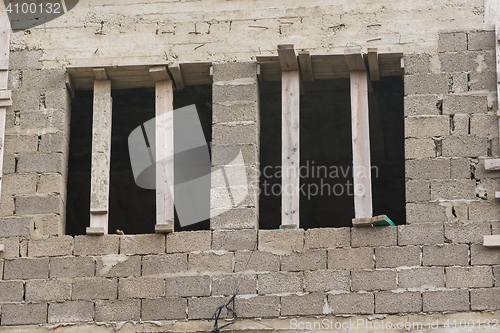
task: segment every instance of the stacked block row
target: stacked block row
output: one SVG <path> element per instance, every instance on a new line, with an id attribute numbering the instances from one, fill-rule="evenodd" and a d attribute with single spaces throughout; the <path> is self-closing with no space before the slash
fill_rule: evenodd
<path id="1" fill-rule="evenodd" d="M 10 238 L 1 240 L 8 246 L 0 262 L 0 289 L 1 325 L 16 325 L 48 323 L 107 321 L 193 319 L 209 319 L 219 304 L 224 304 L 237 290 L 236 309 L 239 317 L 246 318 L 298 315 L 444 312 L 449 311 L 498 310 L 500 293 L 500 258 L 496 250 L 481 246 L 482 235 L 487 232 L 500 234 L 500 223 L 485 222 L 458 228 L 453 224 L 427 224 L 392 227 L 291 230 L 243 230 L 183 232 L 166 235 L 106 236 L 67 236 L 28 240 Z"/>

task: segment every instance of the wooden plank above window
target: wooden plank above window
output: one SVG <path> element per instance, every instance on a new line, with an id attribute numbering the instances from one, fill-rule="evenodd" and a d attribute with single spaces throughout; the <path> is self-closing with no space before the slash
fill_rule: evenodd
<path id="1" fill-rule="evenodd" d="M 344 54 L 333 54 L 324 53 L 320 54 L 310 54 L 312 69 L 312 73 L 314 80 L 329 79 L 335 79 L 350 78 L 350 73 L 349 68 Z M 281 65 L 278 55 L 256 55 L 256 61 L 260 65 L 261 73 L 262 81 L 281 81 Z M 403 57 L 403 53 L 378 53 L 378 64 L 380 77 L 393 76 L 399 76 L 403 75 L 401 67 L 401 60 Z M 365 63 L 369 63 L 366 59 Z"/>
<path id="2" fill-rule="evenodd" d="M 207 85 L 212 84 L 213 81 L 210 69 L 213 63 L 209 61 L 196 61 L 198 62 L 162 63 L 157 63 L 138 65 L 76 66 L 71 65 L 66 67 L 72 83 L 75 90 L 93 90 L 95 77 L 94 69 L 100 68 L 104 69 L 108 79 L 112 81 L 113 89 L 155 88 L 155 83 L 149 71 L 150 67 L 171 65 L 175 67 L 174 73 L 168 72 L 171 78 L 179 80 L 179 71 L 182 76 L 182 86 Z"/>

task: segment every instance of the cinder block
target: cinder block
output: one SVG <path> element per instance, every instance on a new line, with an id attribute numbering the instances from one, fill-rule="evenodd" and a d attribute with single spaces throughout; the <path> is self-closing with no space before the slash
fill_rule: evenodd
<path id="1" fill-rule="evenodd" d="M 470 310 L 469 295 L 469 290 L 459 289 L 451 291 L 429 291 L 423 292 L 423 311 L 427 312 L 460 311 L 466 311 Z"/>
<path id="2" fill-rule="evenodd" d="M 445 224 L 445 236 L 447 240 L 453 243 L 464 243 L 471 244 L 469 243 L 482 244 L 483 242 L 483 236 L 491 233 L 490 227 L 490 223 L 486 222 L 476 222 L 472 223 L 467 223 L 463 224 L 459 223 Z"/>
<path id="3" fill-rule="evenodd" d="M 405 141 L 405 159 L 416 159 L 429 158 L 433 158 L 437 156 L 436 149 L 435 141 L 431 138 L 406 138 Z"/>
<path id="4" fill-rule="evenodd" d="M 426 159 L 410 160 L 405 162 L 405 171 L 406 177 L 414 180 L 421 179 L 450 179 L 450 159 L 442 158 L 435 158 L 433 159 Z"/>
<path id="5" fill-rule="evenodd" d="M 42 63 L 40 60 L 43 55 L 43 50 L 23 50 L 21 51 L 10 52 L 9 61 L 9 69 L 14 70 L 40 69 L 42 68 Z"/>
<path id="6" fill-rule="evenodd" d="M 15 90 L 17 90 L 21 88 L 22 76 L 21 78 L 22 72 L 21 70 L 9 70 L 8 81 L 8 89 Z"/>
<path id="7" fill-rule="evenodd" d="M 214 313 L 217 307 L 228 302 L 230 297 L 203 297 L 199 298 L 188 298 L 188 319 L 210 319 Z M 221 314 L 221 318 L 225 316 L 227 312 L 224 308 Z"/>
<path id="8" fill-rule="evenodd" d="M 48 323 L 70 323 L 89 322 L 94 320 L 94 303 L 86 301 L 66 301 L 68 302 L 56 303 L 49 303 L 48 310 Z"/>
<path id="9" fill-rule="evenodd" d="M 168 278 L 165 281 L 165 293 L 167 297 L 178 296 L 188 297 L 203 296 L 210 296 L 210 291 L 211 281 L 209 276 L 205 275 L 203 276 L 188 276 Z"/>
<path id="10" fill-rule="evenodd" d="M 293 295 L 285 296 L 281 297 L 281 316 L 309 315 L 322 315 L 327 295 L 322 293 L 323 294 L 308 294 L 299 296 L 297 295 Z"/>
<path id="11" fill-rule="evenodd" d="M 405 68 L 404 66 L 405 75 L 416 74 L 426 74 L 431 73 L 431 55 L 428 53 L 423 53 L 419 54 L 407 54 L 404 56 L 404 60 Z"/>
<path id="12" fill-rule="evenodd" d="M 112 255 L 109 255 L 96 258 L 96 276 L 111 277 L 135 277 L 141 275 L 141 256 Z"/>
<path id="13" fill-rule="evenodd" d="M 318 270 L 316 271 L 304 271 L 304 291 L 309 292 L 316 292 L 339 291 L 350 291 L 350 272 L 345 270 Z"/>
<path id="14" fill-rule="evenodd" d="M 442 101 L 438 95 L 411 95 L 404 97 L 404 109 L 405 117 L 409 116 L 426 115 L 439 115 L 441 112 L 440 107 L 442 110 Z"/>
<path id="15" fill-rule="evenodd" d="M 17 168 L 17 172 L 22 173 L 38 172 L 39 173 L 61 173 L 65 172 L 66 165 L 64 155 L 60 153 L 38 153 L 34 154 L 23 154 L 19 155 L 18 159 Z"/>
<path id="16" fill-rule="evenodd" d="M 23 281 L 0 281 L 0 303 L 15 302 L 22 302 L 24 294 L 24 286 Z"/>
<path id="17" fill-rule="evenodd" d="M 397 227 L 393 226 L 388 226 L 386 227 L 366 227 L 352 228 L 351 233 L 351 247 L 376 246 L 386 246 L 397 245 Z"/>
<path id="18" fill-rule="evenodd" d="M 235 85 L 222 85 L 214 84 L 212 90 L 212 99 L 214 103 L 224 103 L 234 101 L 253 101 L 257 102 L 259 99 L 259 89 L 257 84 L 257 80 L 255 79 L 253 84 Z"/>
<path id="19" fill-rule="evenodd" d="M 9 174 L 13 173 L 17 171 L 16 168 L 17 163 L 16 160 L 16 156 L 13 154 L 4 154 L 3 161 L 3 174 Z"/>
<path id="20" fill-rule="evenodd" d="M 239 79 L 246 78 L 257 78 L 257 66 L 255 62 L 224 62 L 226 63 L 213 64 L 213 72 L 214 82 L 221 81 L 226 81 Z"/>
<path id="21" fill-rule="evenodd" d="M 47 279 L 49 271 L 49 258 L 39 258 L 35 259 L 27 258 L 20 258 L 12 260 L 6 260 L 4 263 L 4 280 L 13 280 L 17 279 L 21 280 L 34 279 Z"/>
<path id="22" fill-rule="evenodd" d="M 278 229 L 276 230 L 259 230 L 258 247 L 259 251 L 302 251 L 304 247 L 304 229 L 293 229 L 289 230 L 285 229 Z"/>
<path id="23" fill-rule="evenodd" d="M 470 179 L 471 177 L 471 162 L 469 159 L 465 158 L 452 158 L 450 162 L 451 170 L 451 179 Z"/>
<path id="24" fill-rule="evenodd" d="M 375 248 L 375 252 L 376 268 L 391 268 L 403 266 L 420 266 L 420 253 L 421 255 L 420 247 L 416 246 L 411 246 L 399 247 L 396 246 L 392 247 L 385 247 Z"/>
<path id="25" fill-rule="evenodd" d="M 464 32 L 454 32 L 452 33 L 440 33 L 438 41 L 438 52 L 446 52 L 463 51 L 467 51 L 467 34 Z"/>
<path id="26" fill-rule="evenodd" d="M 496 178 L 498 179 L 478 179 L 477 184 L 477 197 L 482 199 L 495 200 L 495 192 L 497 192 L 500 188 L 500 179 Z"/>
<path id="27" fill-rule="evenodd" d="M 314 229 L 309 229 L 305 231 L 305 249 L 313 249 L 328 248 L 345 247 L 350 246 L 350 228 L 316 228 Z"/>
<path id="28" fill-rule="evenodd" d="M 101 255 L 118 254 L 119 250 L 119 242 L 120 240 L 118 235 L 89 236 L 83 235 L 75 236 L 74 254 L 77 256 L 89 256 Z"/>
<path id="29" fill-rule="evenodd" d="M 476 180 L 435 180 L 431 181 L 431 200 L 474 200 L 476 197 Z"/>
<path id="30" fill-rule="evenodd" d="M 212 250 L 224 250 L 228 251 L 247 250 L 256 250 L 257 246 L 257 230 L 248 230 L 214 230 L 212 234 Z"/>
<path id="31" fill-rule="evenodd" d="M 34 111 L 39 110 L 40 100 L 40 91 L 35 90 L 31 91 L 19 91 L 15 89 L 18 89 L 22 80 L 21 72 L 14 71 L 10 71 L 9 76 L 9 84 L 12 86 L 8 89 L 12 89 L 12 106 L 7 108 L 7 114 L 10 115 L 14 114 L 14 111 Z"/>
<path id="32" fill-rule="evenodd" d="M 50 278 L 64 278 L 87 277 L 91 277 L 95 275 L 95 261 L 90 257 L 62 257 L 60 258 L 50 258 Z"/>
<path id="33" fill-rule="evenodd" d="M 20 241 L 18 237 L 11 237 L 9 238 L 0 238 L 0 244 L 4 244 L 4 248 L 3 252 L 0 252 L 0 259 L 9 259 L 18 258 L 20 254 L 19 248 L 20 246 Z"/>
<path id="34" fill-rule="evenodd" d="M 341 269 L 345 270 L 368 269 L 374 269 L 374 248 L 338 248 L 334 249 L 328 250 L 328 269 Z"/>
<path id="35" fill-rule="evenodd" d="M 470 51 L 493 50 L 495 50 L 495 31 L 477 31 L 475 32 L 468 32 L 468 50 Z"/>
<path id="36" fill-rule="evenodd" d="M 469 78 L 469 89 L 473 91 L 479 91 L 483 90 L 490 91 L 496 91 L 497 81 L 496 72 L 483 72 L 479 73 L 471 72 Z"/>
<path id="37" fill-rule="evenodd" d="M 468 73 L 453 73 L 452 75 L 448 74 L 449 83 L 452 83 L 450 89 L 449 93 L 457 93 L 455 94 L 461 93 L 468 92 L 469 88 L 468 86 L 469 82 L 469 78 Z"/>
<path id="38" fill-rule="evenodd" d="M 66 186 L 65 181 L 63 175 L 56 173 L 50 174 L 41 174 L 38 181 L 37 190 L 38 193 L 56 193 L 60 194 L 64 196 L 66 192 Z"/>
<path id="39" fill-rule="evenodd" d="M 487 96 L 465 95 L 445 95 L 443 102 L 443 114 L 468 114 L 485 113 L 488 111 L 488 107 Z"/>
<path id="40" fill-rule="evenodd" d="M 280 298 L 277 296 L 256 296 L 251 298 L 243 297 L 237 297 L 235 305 L 235 310 L 238 314 L 240 316 L 244 318 L 261 318 L 278 317 L 280 314 Z"/>
<path id="41" fill-rule="evenodd" d="M 212 144 L 212 166 L 226 166 L 229 164 L 235 165 L 235 158 L 241 153 L 245 165 L 256 165 L 259 159 L 259 152 L 258 145 L 254 143 L 238 144 L 223 143 L 219 144 Z M 247 174 L 248 177 L 248 171 Z"/>
<path id="42" fill-rule="evenodd" d="M 476 266 L 472 267 L 445 267 L 446 277 L 446 288 L 476 288 L 493 287 L 493 280 L 492 267 L 486 266 Z"/>
<path id="43" fill-rule="evenodd" d="M 497 248 L 490 248 L 477 244 L 473 244 L 470 246 L 471 258 L 471 265 L 500 265 L 500 256 Z"/>
<path id="44" fill-rule="evenodd" d="M 303 292 L 303 272 L 274 272 L 272 273 L 266 273 L 258 274 L 258 294 L 275 294 Z"/>
<path id="45" fill-rule="evenodd" d="M 450 121 L 449 116 L 443 115 L 439 115 L 437 116 L 413 116 L 405 118 L 405 137 L 416 137 L 439 136 L 450 135 Z"/>
<path id="46" fill-rule="evenodd" d="M 249 229 L 256 228 L 258 223 L 257 216 L 258 210 L 253 207 L 251 208 L 239 208 L 228 210 L 211 210 L 211 216 L 210 222 L 212 230 L 231 229 Z"/>
<path id="47" fill-rule="evenodd" d="M 407 180 L 406 183 L 406 202 L 417 202 L 430 201 L 430 182 L 425 180 Z"/>
<path id="48" fill-rule="evenodd" d="M 498 118 L 496 115 L 488 114 L 472 114 L 470 120 L 470 134 L 475 135 L 481 137 L 486 137 L 490 138 L 499 136 L 499 129 Z"/>
<path id="49" fill-rule="evenodd" d="M 12 196 L 4 195 L 2 197 L 1 195 L 0 208 L 0 217 L 4 217 L 13 215 L 15 207 L 14 203 L 14 199 Z"/>
<path id="50" fill-rule="evenodd" d="M 392 314 L 399 313 L 416 313 L 421 312 L 422 308 L 422 298 L 420 292 L 405 292 L 401 293 L 387 292 L 380 292 L 375 294 L 375 313 L 388 313 Z"/>
<path id="51" fill-rule="evenodd" d="M 3 278 L 4 264 L 4 260 L 2 260 L 4 259 L 0 260 L 0 280 L 4 279 Z"/>
<path id="52" fill-rule="evenodd" d="M 258 251 L 248 252 L 250 251 L 236 251 L 235 254 L 235 272 L 249 271 L 258 272 L 275 272 L 280 270 L 280 256 L 268 252 Z"/>
<path id="53" fill-rule="evenodd" d="M 167 253 L 185 252 L 198 251 L 207 251 L 211 249 L 211 231 L 203 230 L 199 231 L 188 231 L 178 232 L 167 234 L 166 241 L 166 245 Z"/>
<path id="54" fill-rule="evenodd" d="M 23 69 L 23 74 L 22 87 L 25 89 L 43 89 L 56 88 L 65 89 L 65 70 L 58 69 L 30 70 Z"/>
<path id="55" fill-rule="evenodd" d="M 28 196 L 17 196 L 15 200 L 16 214 L 22 215 L 27 214 L 42 214 L 51 213 L 62 214 L 64 208 L 64 204 L 60 195 L 56 194 L 38 194 L 40 195 Z"/>
<path id="56" fill-rule="evenodd" d="M 121 321 L 139 321 L 141 314 L 141 300 L 116 300 L 114 301 L 99 301 L 95 302 L 95 321 L 98 322 Z"/>
<path id="57" fill-rule="evenodd" d="M 441 245 L 427 245 L 423 246 L 423 265 L 428 266 L 448 266 L 457 265 L 464 266 L 468 265 L 469 261 L 469 250 L 467 245 L 463 244 L 443 244 Z"/>
<path id="58" fill-rule="evenodd" d="M 469 65 L 468 67 L 469 61 L 469 55 L 465 52 L 454 52 L 450 53 L 443 53 L 439 54 L 440 68 L 442 72 L 450 73 L 457 72 L 466 72 L 470 70 Z"/>
<path id="59" fill-rule="evenodd" d="M 164 320 L 183 319 L 187 319 L 186 309 L 187 311 L 187 299 L 183 298 L 163 298 L 159 299 L 148 299 L 142 300 L 141 320 Z"/>
<path id="60" fill-rule="evenodd" d="M 444 244 L 444 229 L 443 224 L 435 223 L 422 223 L 424 224 L 402 225 L 398 226 L 398 245 L 412 245 L 435 244 Z"/>
<path id="61" fill-rule="evenodd" d="M 38 144 L 38 137 L 35 135 L 5 135 L 5 153 L 33 153 L 37 152 Z"/>
<path id="62" fill-rule="evenodd" d="M 68 139 L 63 131 L 59 131 L 54 133 L 49 133 L 41 135 L 41 139 L 38 147 L 38 151 L 46 153 L 62 153 L 67 156 L 68 151 L 69 147 L 69 143 Z"/>
<path id="63" fill-rule="evenodd" d="M 211 280 L 211 294 L 214 296 L 224 295 L 225 296 L 229 296 L 233 295 L 237 290 L 239 295 L 257 294 L 257 276 L 254 274 L 233 274 L 231 275 L 213 276 Z"/>
<path id="64" fill-rule="evenodd" d="M 404 80 L 405 91 L 405 95 L 426 94 L 443 94 L 448 93 L 449 87 L 449 81 L 447 75 L 443 74 L 418 74 L 414 75 L 405 75 Z"/>
<path id="65" fill-rule="evenodd" d="M 26 282 L 25 298 L 27 302 L 54 301 L 62 301 L 71 299 L 71 283 L 66 281 L 55 279 L 50 280 L 30 280 Z"/>
<path id="66" fill-rule="evenodd" d="M 460 136 L 464 136 L 469 134 L 470 128 L 470 115 L 468 114 L 454 114 L 456 115 L 451 115 L 451 134 L 453 135 Z"/>
<path id="67" fill-rule="evenodd" d="M 165 284 L 163 279 L 155 278 L 137 277 L 139 278 L 120 278 L 118 288 L 118 299 L 141 298 L 154 298 L 161 297 L 165 295 Z"/>
<path id="68" fill-rule="evenodd" d="M 174 273 L 178 272 L 187 271 L 187 254 L 167 254 L 165 255 L 154 255 L 144 256 L 142 260 L 142 276 L 158 275 L 168 273 Z"/>
<path id="69" fill-rule="evenodd" d="M 374 295 L 371 293 L 343 293 L 341 294 L 328 294 L 328 303 L 334 314 L 374 314 Z"/>
<path id="70" fill-rule="evenodd" d="M 398 287 L 405 289 L 413 288 L 424 289 L 430 289 L 444 287 L 445 283 L 444 267 L 419 267 L 421 268 L 402 269 L 398 270 Z"/>
<path id="71" fill-rule="evenodd" d="M 61 89 L 52 89 L 44 91 L 45 97 L 45 109 L 53 109 L 69 111 L 71 110 L 71 99 L 69 96 L 68 91 L 65 87 Z"/>
<path id="72" fill-rule="evenodd" d="M 418 223 L 437 222 L 445 222 L 448 220 L 448 216 L 446 214 L 446 206 L 439 203 L 430 202 L 432 203 L 406 203 L 406 215 L 408 224 Z"/>
<path id="73" fill-rule="evenodd" d="M 234 253 L 230 252 L 222 254 L 210 253 L 190 253 L 188 257 L 188 269 L 199 272 L 224 272 L 229 273 L 233 272 Z"/>
<path id="74" fill-rule="evenodd" d="M 69 133 L 69 120 L 67 111 L 59 110 L 45 110 L 41 111 L 22 111 L 17 118 L 16 115 L 8 115 L 7 120 L 6 128 L 10 130 L 28 132 L 28 133 L 48 131 L 52 132 L 61 131 L 65 133 Z"/>
<path id="75" fill-rule="evenodd" d="M 450 136 L 443 139 L 442 148 L 442 152 L 443 156 L 448 157 L 472 157 L 487 156 L 488 142 L 487 138 L 485 138 L 474 136 L 462 136 L 460 137 Z"/>
<path id="76" fill-rule="evenodd" d="M 259 131 L 255 123 L 245 124 L 232 125 L 220 124 L 213 125 L 213 142 L 219 144 L 227 143 L 242 144 L 257 143 L 258 141 Z"/>
<path id="77" fill-rule="evenodd" d="M 41 236 L 61 236 L 65 234 L 66 223 L 65 218 L 65 214 L 61 215 L 57 214 L 41 214 L 33 216 L 33 220 L 35 228 L 34 235 Z"/>
<path id="78" fill-rule="evenodd" d="M 128 235 L 120 237 L 120 254 L 154 254 L 165 253 L 165 235 L 161 234 L 147 234 L 143 235 Z"/>
<path id="79" fill-rule="evenodd" d="M 470 292 L 471 310 L 475 311 L 496 310 L 500 309 L 500 304 L 498 301 L 500 298 L 500 288 L 489 288 L 487 289 L 472 289 Z"/>
<path id="80" fill-rule="evenodd" d="M 47 321 L 47 303 L 32 303 L 30 304 L 6 304 L 2 305 L 2 326 L 21 325 L 30 325 L 46 323 Z"/>
<path id="81" fill-rule="evenodd" d="M 233 102 L 215 103 L 214 102 L 212 111 L 213 113 L 213 124 L 222 123 L 244 121 L 251 121 L 258 122 L 258 110 L 259 104 L 255 101 L 231 101 Z"/>
<path id="82" fill-rule="evenodd" d="M 74 241 L 73 237 L 69 236 L 60 236 L 56 237 L 51 237 L 44 239 L 35 239 L 29 240 L 28 245 L 28 257 L 43 257 L 64 256 L 68 256 L 72 255 L 73 251 L 73 245 Z"/>
<path id="83" fill-rule="evenodd" d="M 281 259 L 281 271 L 303 271 L 310 270 L 327 269 L 327 254 L 326 250 L 310 250 L 305 252 L 293 252 L 289 255 L 283 255 Z"/>
<path id="84" fill-rule="evenodd" d="M 354 291 L 359 291 L 363 290 L 367 291 L 376 290 L 393 290 L 397 289 L 397 282 L 396 278 L 397 274 L 395 270 L 375 270 L 371 271 L 363 270 L 358 271 L 353 271 L 351 274 L 351 289 Z"/>
<path id="85" fill-rule="evenodd" d="M 469 221 L 478 221 L 482 222 L 487 221 L 494 221 L 499 219 L 500 213 L 500 203 L 496 200 L 483 200 L 481 201 L 469 202 Z"/>
<path id="86" fill-rule="evenodd" d="M 92 278 L 80 278 L 74 280 L 72 286 L 72 300 L 112 300 L 117 299 L 118 294 L 117 287 L 118 279 Z"/>
<path id="87" fill-rule="evenodd" d="M 33 228 L 33 217 L 6 217 L 4 218 L 0 218 L 0 237 L 5 237 L 30 236 L 30 233 Z"/>

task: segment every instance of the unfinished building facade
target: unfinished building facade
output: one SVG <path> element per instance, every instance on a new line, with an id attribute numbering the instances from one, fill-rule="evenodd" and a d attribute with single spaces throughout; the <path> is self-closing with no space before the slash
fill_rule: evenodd
<path id="1" fill-rule="evenodd" d="M 218 325 L 231 332 L 368 331 L 452 332 L 488 331 L 500 328 L 500 160 L 497 63 L 500 50 L 494 23 L 500 20 L 500 4 L 493 0 L 393 1 L 266 1 L 126 1 L 80 0 L 62 16 L 28 28 L 8 21 L 6 11 L 0 24 L 0 131 L 4 132 L 0 219 L 0 332 L 209 332 L 214 329 L 213 313 L 225 303 Z M 157 163 L 170 157 L 175 162 Z"/>

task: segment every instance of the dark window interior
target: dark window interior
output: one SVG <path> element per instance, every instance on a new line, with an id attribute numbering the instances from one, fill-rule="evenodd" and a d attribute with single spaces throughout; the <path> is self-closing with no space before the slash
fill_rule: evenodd
<path id="1" fill-rule="evenodd" d="M 352 193 L 352 153 L 349 78 L 348 79 L 322 80 L 304 84 L 305 95 L 301 95 L 300 138 L 301 186 L 304 190 L 300 198 L 300 228 L 337 227 L 353 226 L 351 221 L 354 216 L 354 203 Z M 374 215 L 386 214 L 395 224 L 405 224 L 404 141 L 403 84 L 401 77 L 387 77 L 373 83 L 374 93 L 369 94 L 373 208 Z M 261 146 L 260 150 L 261 164 L 259 215 L 261 229 L 277 229 L 281 223 L 281 197 L 279 193 L 280 175 L 274 173 L 281 164 L 281 82 L 264 82 L 261 88 Z"/>
<path id="2" fill-rule="evenodd" d="M 149 89 L 112 90 L 113 106 L 110 188 L 109 223 L 109 233 L 114 234 L 118 228 L 126 234 L 154 233 L 156 210 L 155 190 L 142 189 L 135 184 L 128 149 L 128 137 L 133 130 L 145 122 L 155 117 L 155 92 L 153 88 Z M 92 113 L 93 91 L 77 91 L 76 95 L 72 102 L 72 109 L 68 182 L 67 215 L 66 231 L 70 235 L 85 234 L 90 218 L 90 193 L 92 134 Z M 198 113 L 207 142 L 211 142 L 212 107 L 211 102 L 212 90 L 211 85 L 187 87 L 181 91 L 174 91 L 174 109 L 196 104 Z M 204 221 L 181 228 L 176 215 L 175 227 L 176 231 L 209 229 L 209 219 Z"/>

